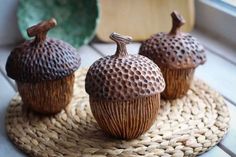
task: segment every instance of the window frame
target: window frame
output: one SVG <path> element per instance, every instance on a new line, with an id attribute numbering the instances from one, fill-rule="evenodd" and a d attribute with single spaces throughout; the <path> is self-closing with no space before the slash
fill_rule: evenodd
<path id="1" fill-rule="evenodd" d="M 236 44 L 236 8 L 224 2 L 217 0 L 197 0 L 196 2 L 195 0 L 196 14 L 196 19 L 195 24 L 196 22 L 196 28 L 215 36 L 216 39 L 219 39 L 231 44 L 235 45 Z M 235 9 L 235 10 L 231 10 L 234 9 Z"/>

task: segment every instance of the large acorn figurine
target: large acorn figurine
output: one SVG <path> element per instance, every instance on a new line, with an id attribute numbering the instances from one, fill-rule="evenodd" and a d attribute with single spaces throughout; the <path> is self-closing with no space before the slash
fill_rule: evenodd
<path id="1" fill-rule="evenodd" d="M 102 58 L 93 63 L 89 69 L 85 81 L 85 85 L 86 91 L 89 95 L 90 104 L 92 112 L 99 126 L 108 134 L 115 137 L 125 139 L 132 139 L 138 137 L 150 128 L 156 118 L 160 104 L 160 94 L 158 94 L 164 90 L 165 83 L 160 70 L 156 64 L 144 56 L 138 55 L 130 55 L 127 53 L 126 46 L 131 40 L 131 38 L 127 36 L 123 36 L 113 32 L 109 37 L 117 43 L 117 49 L 114 55 Z"/>
<path id="2" fill-rule="evenodd" d="M 139 50 L 139 54 L 143 55 L 154 61 L 160 68 L 163 74 L 166 83 L 166 87 L 164 91 L 161 95 L 167 99 L 173 99 L 182 97 L 186 94 L 190 86 L 194 73 L 195 69 L 199 64 L 203 64 L 206 60 L 205 52 L 203 48 L 196 39 L 187 33 L 182 33 L 179 28 L 186 22 L 181 15 L 174 11 L 171 15 L 172 19 L 172 23 L 173 23 L 171 31 L 168 33 L 158 33 L 154 35 L 150 38 L 143 42 Z"/>
<path id="3" fill-rule="evenodd" d="M 20 94 L 22 98 L 23 103 L 34 111 L 45 114 L 51 114 L 59 112 L 67 106 L 71 99 L 73 91 L 74 77 L 74 73 L 80 65 L 80 58 L 77 53 L 75 48 L 68 44 L 62 41 L 46 37 L 47 31 L 56 26 L 56 19 L 50 19 L 50 20 L 42 22 L 38 24 L 27 29 L 27 32 L 30 37 L 36 36 L 34 40 L 26 41 L 13 49 L 10 55 L 7 60 L 6 69 L 8 76 L 15 80 Z"/>

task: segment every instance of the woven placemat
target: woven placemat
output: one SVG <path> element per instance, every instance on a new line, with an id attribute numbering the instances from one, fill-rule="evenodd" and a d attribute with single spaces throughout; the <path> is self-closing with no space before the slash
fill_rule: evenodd
<path id="1" fill-rule="evenodd" d="M 26 108 L 22 108 L 22 103 L 19 95 L 15 96 L 10 103 L 6 116 L 6 126 L 7 132 L 10 138 L 18 148 L 22 149 L 26 153 L 31 156 L 47 157 L 76 156 L 94 156 L 98 157 L 107 156 L 120 156 L 124 157 L 141 156 L 194 156 L 202 153 L 208 150 L 217 144 L 227 132 L 229 125 L 229 114 L 228 109 L 222 97 L 216 92 L 211 89 L 205 84 L 199 80 L 195 80 L 192 85 L 186 96 L 181 99 L 170 101 L 161 101 L 161 107 L 157 120 L 149 131 L 137 139 L 129 141 L 114 139 L 106 136 L 98 126 L 93 117 L 90 110 L 88 96 L 85 92 L 84 87 L 84 81 L 87 69 L 78 70 L 74 91 L 73 99 L 68 107 L 60 113 L 51 117 L 34 114 Z"/>

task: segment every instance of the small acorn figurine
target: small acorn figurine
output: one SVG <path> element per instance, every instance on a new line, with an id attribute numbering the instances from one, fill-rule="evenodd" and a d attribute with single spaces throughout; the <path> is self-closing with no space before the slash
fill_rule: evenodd
<path id="1" fill-rule="evenodd" d="M 138 137 L 150 128 L 156 118 L 160 103 L 160 94 L 158 94 L 164 90 L 165 83 L 159 68 L 156 64 L 144 56 L 138 55 L 128 55 L 126 48 L 126 44 L 130 43 L 131 38 L 127 36 L 123 36 L 113 32 L 109 37 L 117 43 L 117 49 L 114 55 L 102 58 L 93 63 L 89 69 L 85 81 L 85 85 L 86 91 L 89 95 L 90 104 L 92 112 L 99 126 L 107 133 L 112 136 L 123 139 L 132 139 Z"/>
<path id="2" fill-rule="evenodd" d="M 171 99 L 180 98 L 186 94 L 190 86 L 194 73 L 195 69 L 198 65 L 202 64 L 206 61 L 206 57 L 205 52 L 203 48 L 196 39 L 187 33 L 182 33 L 179 28 L 185 23 L 185 19 L 175 11 L 171 13 L 172 21 L 172 30 L 168 33 L 158 33 L 154 35 L 150 38 L 143 42 L 140 48 L 139 53 L 141 55 L 143 55 L 154 61 L 160 68 L 163 74 L 166 84 L 166 88 L 161 94 L 163 98 L 167 99 Z"/>
<path id="3" fill-rule="evenodd" d="M 26 41 L 13 49 L 7 61 L 6 66 L 7 75 L 16 81 L 17 86 L 23 102 L 24 104 L 34 111 L 45 114 L 52 114 L 57 113 L 64 109 L 70 101 L 72 96 L 73 91 L 74 77 L 74 72 L 79 68 L 80 64 L 80 58 L 77 53 L 75 48 L 68 44 L 62 41 L 46 37 L 47 31 L 56 26 L 56 21 L 53 17 L 52 19 L 42 22 L 38 24 L 27 29 L 27 32 L 30 37 L 36 36 L 34 40 Z"/>

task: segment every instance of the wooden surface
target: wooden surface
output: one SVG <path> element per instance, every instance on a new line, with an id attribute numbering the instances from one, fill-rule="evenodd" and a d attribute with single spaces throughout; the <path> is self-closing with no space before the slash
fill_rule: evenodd
<path id="1" fill-rule="evenodd" d="M 110 33 L 114 31 L 122 34 L 126 34 L 133 37 L 134 40 L 137 41 L 143 40 L 149 37 L 153 34 L 162 31 L 169 32 L 171 28 L 172 21 L 170 15 L 173 10 L 179 11 L 183 16 L 187 22 L 183 27 L 183 31 L 191 31 L 194 24 L 194 9 L 193 0 L 174 0 L 176 1 L 170 0 L 124 0 L 114 1 L 104 0 L 100 0 L 101 15 L 101 19 L 98 28 L 97 35 L 101 40 L 106 41 L 110 41 L 109 37 Z"/>
<path id="2" fill-rule="evenodd" d="M 225 157 L 236 156 L 236 92 L 236 60 L 232 59 L 236 57 L 236 53 L 229 47 L 221 42 L 217 42 L 214 38 L 205 37 L 204 33 L 195 30 L 192 34 L 199 38 L 200 42 L 202 42 L 207 49 L 207 56 L 208 62 L 204 65 L 199 67 L 196 71 L 196 77 L 202 79 L 212 87 L 218 91 L 226 98 L 230 113 L 231 117 L 231 122 L 230 128 L 228 133 L 222 141 L 216 146 L 206 153 L 200 156 L 205 157 Z M 5 132 L 4 123 L 4 114 L 9 101 L 15 93 L 14 86 L 15 88 L 15 84 L 6 77 L 4 68 L 6 59 L 9 53 L 13 46 L 8 46 L 6 47 L 0 47 L 0 113 L 0 126 L 1 124 L 0 133 L 0 157 L 11 156 L 17 157 L 24 156 L 24 154 L 17 150 L 11 143 L 8 139 Z M 82 59 L 82 66 L 85 67 L 89 66 L 96 60 L 103 56 L 114 53 L 116 48 L 115 44 L 91 43 L 90 45 L 81 47 L 83 48 L 78 49 Z M 140 44 L 138 42 L 133 44 L 129 44 L 127 48 L 131 54 L 135 54 L 138 52 Z M 217 49 L 213 48 L 217 46 Z"/>

